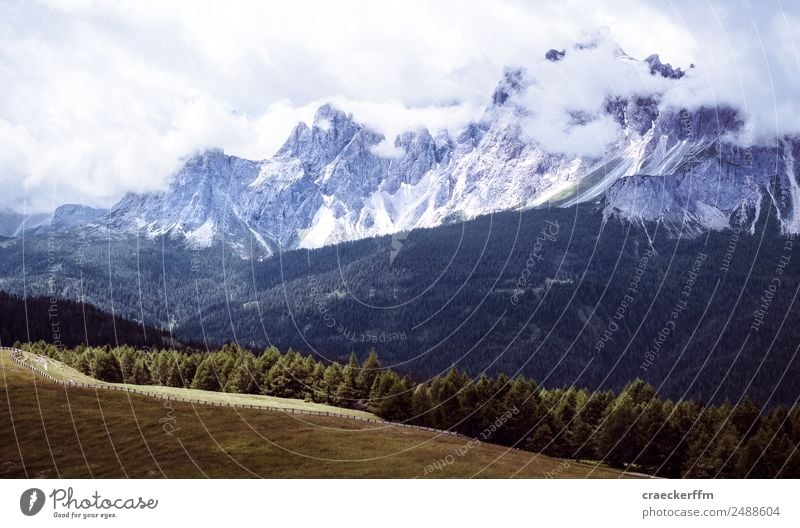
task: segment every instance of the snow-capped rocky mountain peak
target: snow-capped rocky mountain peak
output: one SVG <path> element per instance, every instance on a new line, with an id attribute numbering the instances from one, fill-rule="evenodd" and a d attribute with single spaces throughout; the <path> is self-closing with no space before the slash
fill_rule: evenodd
<path id="1" fill-rule="evenodd" d="M 502 78 L 495 90 L 492 97 L 492 103 L 497 106 L 504 105 L 511 95 L 521 93 L 529 86 L 531 81 L 525 69 L 517 67 L 505 67 Z"/>
<path id="2" fill-rule="evenodd" d="M 800 231 L 800 201 L 794 157 L 800 154 L 797 138 L 783 138 L 779 147 L 737 146 L 730 139 L 744 123 L 737 110 L 727 107 L 684 109 L 661 106 L 662 92 L 609 94 L 598 109 L 569 110 L 560 133 L 570 140 L 592 127 L 613 132 L 599 152 L 579 153 L 531 139 L 527 133 L 531 116 L 547 116 L 553 105 L 543 98 L 542 79 L 535 79 L 525 68 L 506 68 L 481 119 L 454 131 L 415 128 L 390 139 L 330 103 L 319 107 L 311 124 L 299 123 L 272 158 L 251 162 L 212 148 L 187 159 L 165 192 L 126 195 L 111 211 L 88 226 L 88 231 L 118 235 L 168 236 L 184 239 L 189 247 L 204 247 L 220 239 L 244 255 L 268 255 L 280 248 L 315 247 L 353 239 L 398 232 L 503 210 L 548 204 L 566 206 L 582 202 L 602 203 L 609 215 L 689 225 L 693 231 L 724 228 L 735 215 L 752 217 L 764 199 L 772 200 L 788 231 Z M 634 76 L 649 73 L 665 86 L 685 82 L 685 73 L 652 55 L 639 62 L 615 47 L 610 56 Z M 544 67 L 559 68 L 580 53 L 592 53 L 605 37 L 601 36 L 564 51 L 552 49 L 542 57 Z"/>
<path id="3" fill-rule="evenodd" d="M 678 79 L 682 78 L 685 74 L 680 68 L 674 69 L 669 63 L 663 64 L 661 62 L 658 54 L 652 54 L 646 58 L 645 61 L 650 67 L 651 74 L 658 74 L 665 78 Z"/>

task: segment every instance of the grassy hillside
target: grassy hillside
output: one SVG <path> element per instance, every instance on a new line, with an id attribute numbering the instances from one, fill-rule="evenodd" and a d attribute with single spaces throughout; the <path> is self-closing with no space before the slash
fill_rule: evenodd
<path id="1" fill-rule="evenodd" d="M 175 399 L 198 400 L 215 404 L 252 405 L 271 408 L 293 409 L 337 413 L 366 418 L 377 419 L 375 415 L 365 411 L 344 408 L 291 398 L 283 398 L 264 395 L 229 393 L 183 388 L 148 385 L 122 384 L 103 382 L 86 375 L 71 367 L 59 361 L 47 358 L 47 373 L 59 380 L 85 383 L 93 385 L 102 385 L 122 387 L 168 396 Z M 22 352 L 23 360 L 43 370 L 43 365 L 37 362 L 36 355 L 26 352 Z"/>
<path id="2" fill-rule="evenodd" d="M 12 362 L 6 353 L 0 354 L 0 445 L 0 477 L 186 477 L 472 477 L 596 477 L 617 478 L 622 473 L 606 468 L 555 459 L 487 444 L 466 448 L 468 440 L 414 429 L 382 426 L 345 418 L 298 415 L 163 401 L 134 394 L 63 386 L 49 382 Z"/>

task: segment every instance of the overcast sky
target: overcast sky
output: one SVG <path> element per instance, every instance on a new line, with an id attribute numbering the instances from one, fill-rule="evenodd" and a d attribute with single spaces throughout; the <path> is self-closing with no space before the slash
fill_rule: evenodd
<path id="1" fill-rule="evenodd" d="M 270 157 L 298 121 L 309 121 L 320 103 L 331 100 L 388 135 L 421 124 L 433 129 L 456 128 L 480 115 L 507 64 L 535 70 L 548 48 L 567 48 L 602 28 L 630 55 L 640 60 L 654 52 L 675 66 L 697 65 L 679 98 L 683 104 L 732 104 L 744 109 L 758 136 L 800 132 L 800 12 L 795 1 L 712 1 L 473 2 L 443 1 L 286 2 L 260 3 L 175 1 L 0 0 L 0 204 L 38 212 L 66 202 L 109 206 L 125 192 L 162 189 L 183 157 L 205 147 L 220 146 L 230 153 L 253 159 Z M 608 75 L 596 75 L 574 63 L 566 78 L 540 79 L 559 87 L 568 85 L 581 101 L 607 91 L 629 89 Z"/>

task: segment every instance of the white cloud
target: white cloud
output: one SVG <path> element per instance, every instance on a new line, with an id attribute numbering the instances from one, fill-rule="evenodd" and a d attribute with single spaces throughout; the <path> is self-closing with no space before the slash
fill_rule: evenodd
<path id="1" fill-rule="evenodd" d="M 660 76 L 651 75 L 647 63 L 624 56 L 616 44 L 606 32 L 600 31 L 587 37 L 592 43 L 593 48 L 576 50 L 571 47 L 567 48 L 563 59 L 555 63 L 542 60 L 531 67 L 528 73 L 534 83 L 514 100 L 529 112 L 529 117 L 523 121 L 523 135 L 527 140 L 535 142 L 548 152 L 558 152 L 576 156 L 600 156 L 609 143 L 617 137 L 619 128 L 614 119 L 603 111 L 605 103 L 609 97 L 627 97 L 633 94 L 662 93 L 675 83 Z"/>
<path id="2" fill-rule="evenodd" d="M 800 122 L 797 118 L 800 100 L 800 11 L 797 2 L 774 2 L 776 3 L 725 5 L 682 2 L 675 8 L 682 12 L 684 22 L 694 36 L 698 68 L 692 72 L 682 90 L 673 91 L 666 103 L 680 106 L 713 105 L 728 105 L 743 110 L 756 141 L 769 141 L 780 135 L 800 133 Z"/>
<path id="3" fill-rule="evenodd" d="M 384 134 L 392 144 L 396 136 L 405 131 L 426 128 L 433 134 L 443 130 L 448 130 L 451 134 L 461 129 L 467 124 L 480 118 L 486 107 L 488 97 L 475 104 L 464 102 L 458 104 L 446 105 L 431 104 L 427 106 L 417 107 L 409 106 L 398 100 L 380 101 L 382 102 L 355 100 L 340 96 L 326 99 L 335 106 L 352 115 L 361 123 Z"/>
<path id="4" fill-rule="evenodd" d="M 255 159 L 271 156 L 299 120 L 309 122 L 317 105 L 328 99 L 391 137 L 400 130 L 421 126 L 452 129 L 480 114 L 506 65 L 535 66 L 548 47 L 567 48 L 587 32 L 606 25 L 626 52 L 640 59 L 655 51 L 675 65 L 698 64 L 683 101 L 740 103 L 747 108 L 758 130 L 797 130 L 798 42 L 798 7 L 776 3 L 749 8 L 720 1 L 710 3 L 621 1 L 538 3 L 503 1 L 467 5 L 456 1 L 307 1 L 274 3 L 129 0 L 106 2 L 91 0 L 30 0 L 0 4 L 0 107 L 0 180 L 7 204 L 18 206 L 26 198 L 29 208 L 42 209 L 69 201 L 108 206 L 126 191 L 162 188 L 181 158 L 203 147 L 220 146 L 232 153 Z M 565 61 L 561 82 L 542 88 L 555 108 L 595 108 L 599 94 L 648 87 L 654 78 L 623 75 L 600 52 Z M 564 112 L 553 114 L 550 128 L 543 122 L 531 128 L 538 138 L 574 151 L 591 150 L 613 131 L 606 119 L 576 130 L 564 126 Z M 534 72 L 545 80 L 550 72 Z"/>
<path id="5" fill-rule="evenodd" d="M 405 152 L 403 148 L 396 146 L 392 140 L 385 139 L 371 148 L 371 152 L 379 156 L 386 158 L 400 158 Z"/>

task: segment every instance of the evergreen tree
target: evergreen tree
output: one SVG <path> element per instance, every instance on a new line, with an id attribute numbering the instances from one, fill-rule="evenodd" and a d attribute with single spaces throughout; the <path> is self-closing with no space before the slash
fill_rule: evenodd
<path id="1" fill-rule="evenodd" d="M 534 415 L 538 400 L 535 383 L 530 382 L 521 376 L 516 376 L 510 383 L 510 388 L 506 393 L 500 406 L 501 414 L 510 412 L 510 416 L 499 430 L 493 436 L 493 440 L 512 445 L 526 436 L 530 427 L 530 419 Z M 462 405 L 463 413 L 468 414 L 474 407 L 463 405 L 464 401 L 462 398 Z"/>
<path id="2" fill-rule="evenodd" d="M 101 349 L 96 349 L 93 360 L 91 364 L 91 376 L 99 380 L 114 383 L 118 383 L 122 382 L 122 375 L 119 364 L 116 358 L 111 352 Z"/>
<path id="3" fill-rule="evenodd" d="M 364 397 L 369 394 L 376 378 L 380 372 L 381 366 L 378 356 L 375 350 L 371 349 L 367 358 L 359 371 L 356 379 L 356 383 L 359 393 Z"/>
<path id="4" fill-rule="evenodd" d="M 413 391 L 411 403 L 411 415 L 413 418 L 412 423 L 422 426 L 431 426 L 430 413 L 432 406 L 432 402 L 428 388 L 423 384 L 419 384 Z"/>
<path id="5" fill-rule="evenodd" d="M 79 356 L 77 362 L 73 365 L 75 369 L 84 374 L 92 377 L 92 365 L 93 355 L 90 350 L 86 350 L 81 354 Z"/>
<path id="6" fill-rule="evenodd" d="M 282 397 L 292 397 L 291 388 L 291 375 L 283 361 L 279 361 L 272 366 L 265 377 L 264 382 L 262 386 L 262 390 L 265 394 Z"/>
<path id="7" fill-rule="evenodd" d="M 760 410 L 748 396 L 745 396 L 740 403 L 735 406 L 730 417 L 731 422 L 740 437 L 749 438 L 756 431 L 760 414 Z"/>
<path id="8" fill-rule="evenodd" d="M 340 364 L 336 363 L 332 363 L 325 370 L 322 382 L 322 389 L 325 395 L 325 401 L 335 405 L 340 403 L 338 392 L 340 385 L 344 382 L 343 370 Z"/>
<path id="9" fill-rule="evenodd" d="M 311 377 L 311 385 L 312 397 L 314 402 L 325 402 L 327 396 L 323 382 L 326 369 L 322 362 L 316 362 L 313 367 Z"/>
<path id="10" fill-rule="evenodd" d="M 549 448 L 554 438 L 554 432 L 550 425 L 549 421 L 545 420 L 539 425 L 534 428 L 531 435 L 528 439 L 525 445 L 525 449 L 531 451 L 538 453 L 542 453 Z"/>
<path id="11" fill-rule="evenodd" d="M 120 366 L 121 374 L 124 382 L 131 383 L 134 375 L 134 367 L 136 360 L 137 354 L 135 350 L 128 347 L 123 347 L 117 351 L 117 356 Z"/>
<path id="12" fill-rule="evenodd" d="M 272 346 L 264 350 L 256 359 L 255 364 L 255 368 L 257 372 L 256 376 L 256 382 L 260 387 L 265 384 L 264 379 L 269 371 L 281 358 L 280 354 L 277 348 Z"/>
<path id="13" fill-rule="evenodd" d="M 182 358 L 180 369 L 182 376 L 183 387 L 190 387 L 196 374 L 198 362 L 195 354 L 187 355 Z"/>
<path id="14" fill-rule="evenodd" d="M 639 453 L 640 447 L 637 441 L 636 435 L 632 428 L 636 415 L 632 399 L 625 393 L 621 393 L 609 409 L 603 423 L 598 432 L 597 453 L 611 465 L 619 467 L 631 462 L 635 456 Z"/>
<path id="15" fill-rule="evenodd" d="M 465 375 L 458 372 L 456 368 L 451 368 L 445 377 L 442 384 L 438 387 L 438 404 L 444 421 L 440 424 L 440 428 L 449 429 L 462 421 L 466 414 L 461 406 L 460 393 L 463 388 L 469 383 L 469 378 Z"/>
<path id="16" fill-rule="evenodd" d="M 358 389 L 357 378 L 360 368 L 355 352 L 351 354 L 347 364 L 344 368 L 342 374 L 342 381 L 336 392 L 336 397 L 342 405 L 350 407 L 354 406 L 359 402 L 356 400 L 363 400 L 369 398 L 368 394 L 361 393 Z"/>
<path id="17" fill-rule="evenodd" d="M 733 478 L 738 476 L 738 459 L 740 455 L 740 443 L 738 434 L 736 428 L 729 423 L 724 425 L 722 430 L 718 434 L 713 446 L 710 450 L 709 465 L 713 471 L 713 478 Z"/>
<path id="18" fill-rule="evenodd" d="M 220 379 L 217 374 L 217 370 L 213 356 L 207 356 L 202 360 L 198 366 L 196 374 L 192 384 L 191 388 L 196 389 L 212 391 L 221 391 L 221 386 Z"/>
<path id="19" fill-rule="evenodd" d="M 411 414 L 412 402 L 412 396 L 410 388 L 405 380 L 399 378 L 393 373 L 384 379 L 390 384 L 386 392 L 382 395 L 380 399 L 372 403 L 373 412 L 382 418 L 389 421 L 402 421 L 408 418 Z"/>
<path id="20" fill-rule="evenodd" d="M 183 376 L 181 370 L 181 362 L 177 352 L 174 352 L 168 360 L 165 385 L 171 387 L 178 387 L 182 388 L 184 384 Z"/>
<path id="21" fill-rule="evenodd" d="M 152 383 L 152 380 L 149 367 L 145 358 L 140 357 L 135 360 L 131 383 L 138 385 L 148 385 Z"/>
<path id="22" fill-rule="evenodd" d="M 368 408 L 381 417 L 381 410 L 386 400 L 392 393 L 392 389 L 399 380 L 399 376 L 393 371 L 390 370 L 380 373 L 374 382 L 368 401 Z"/>
<path id="23" fill-rule="evenodd" d="M 228 377 L 225 387 L 225 392 L 245 394 L 252 394 L 256 393 L 256 386 L 254 377 L 255 367 L 252 356 L 244 355 L 235 365 Z"/>

